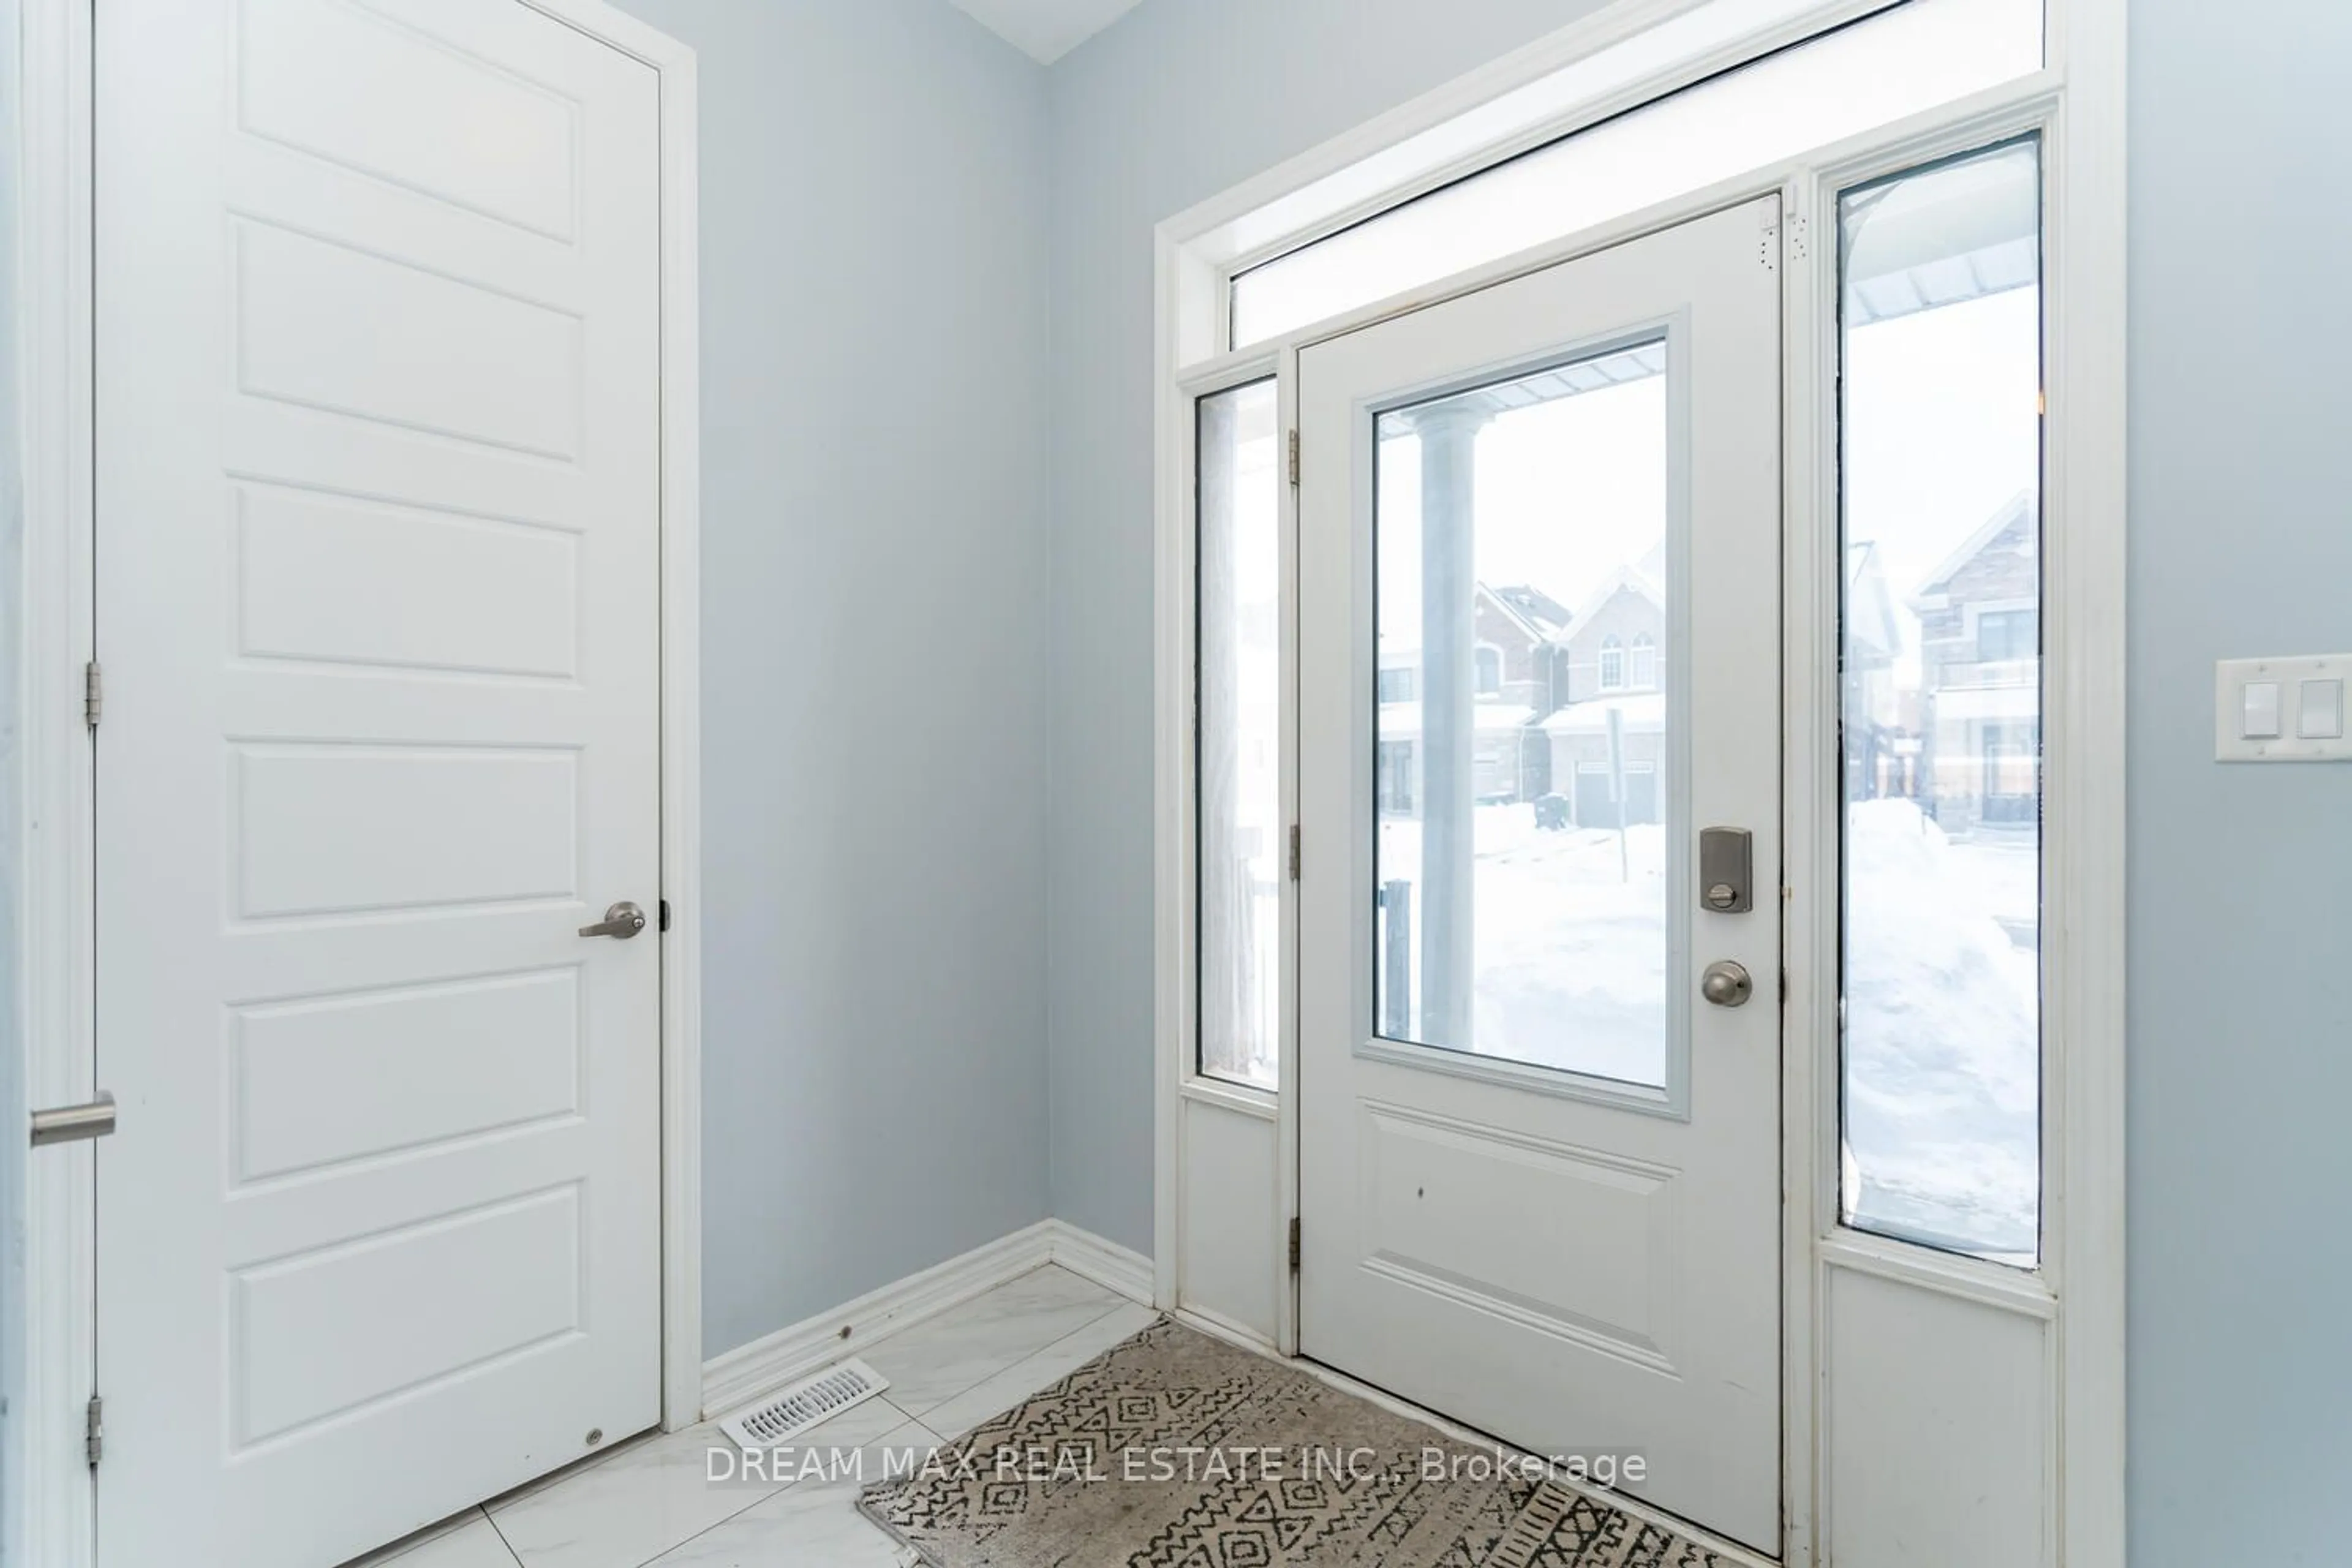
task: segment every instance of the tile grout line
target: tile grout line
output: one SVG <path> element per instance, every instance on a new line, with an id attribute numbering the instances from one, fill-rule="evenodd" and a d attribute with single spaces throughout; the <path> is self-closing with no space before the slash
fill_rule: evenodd
<path id="1" fill-rule="evenodd" d="M 751 1505 L 710 1524 L 635 1564 L 633 1568 L 648 1568 L 684 1547 L 740 1518 L 741 1514 L 795 1489 L 806 1478 L 797 1477 L 761 1497 Z M 902 1407 L 891 1403 L 890 1407 L 905 1418 L 893 1425 L 870 1444 L 858 1445 L 860 1450 L 881 1444 L 885 1439 L 909 1426 L 923 1426 L 919 1417 L 907 1415 Z M 931 1432 L 928 1426 L 923 1426 L 923 1431 Z M 944 1446 L 946 1439 L 940 1437 L 940 1442 Z M 931 1436 L 938 1438 L 938 1434 L 932 1431 Z"/>
<path id="2" fill-rule="evenodd" d="M 933 1405 L 933 1411 L 940 1408 L 997 1377 L 1004 1375 L 1038 1358 L 1081 1334 L 1129 1306 L 1140 1305 L 1122 1299 L 1105 1312 L 1054 1340 Z M 943 1442 L 954 1442 L 961 1434 L 940 1434 Z M 992 1412 L 982 1417 L 982 1422 L 1002 1412 Z"/>
<path id="3" fill-rule="evenodd" d="M 489 1511 L 486 1505 L 478 1505 L 478 1510 L 490 1526 L 515 1568 L 524 1568 L 520 1553 L 504 1533 L 496 1518 Z"/>
<path id="4" fill-rule="evenodd" d="M 936 1409 L 959 1397 L 994 1377 L 1003 1373 L 1088 1328 L 1130 1303 L 1126 1300 L 1095 1282 L 1065 1268 L 1063 1272 L 1081 1280 L 1110 1298 L 1109 1304 L 1100 1312 L 1076 1326 L 1063 1335 L 1017 1357 L 1013 1361 L 1006 1363 L 971 1383 L 959 1387 L 941 1398 L 933 1402 L 926 1410 Z M 912 1419 L 920 1420 L 927 1411 L 913 1411 L 909 1413 Z M 1039 1268 L 1061 1267 L 1049 1261 L 1040 1265 Z M 894 1407 L 905 1410 L 907 1406 L 894 1403 Z M 1017 1278 L 1026 1278 L 1028 1273 L 1034 1273 L 1038 1270 L 1031 1270 Z M 943 1314 L 942 1319 L 934 1321 L 943 1321 L 947 1315 Z M 977 1300 L 983 1298 L 973 1298 Z"/>

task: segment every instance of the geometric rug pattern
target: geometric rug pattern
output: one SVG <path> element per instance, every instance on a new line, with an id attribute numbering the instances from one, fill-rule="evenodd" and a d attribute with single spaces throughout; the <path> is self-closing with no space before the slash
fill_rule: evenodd
<path id="1" fill-rule="evenodd" d="M 867 1488 L 858 1505 L 871 1520 L 937 1568 L 1727 1568 L 1714 1553 L 1555 1479 L 1507 1452 L 1465 1445 L 1294 1369 L 1163 1320 L 940 1450 L 910 1476 Z"/>

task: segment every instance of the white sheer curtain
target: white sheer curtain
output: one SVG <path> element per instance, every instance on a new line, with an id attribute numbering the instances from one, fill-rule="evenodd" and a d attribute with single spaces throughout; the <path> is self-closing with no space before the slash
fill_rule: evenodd
<path id="1" fill-rule="evenodd" d="M 1276 1082 L 1279 1032 L 1279 900 L 1282 847 L 1280 778 L 1280 567 L 1275 384 L 1268 380 L 1203 398 L 1198 405 L 1198 997 L 1200 1070 L 1205 1075 L 1270 1088 Z"/>

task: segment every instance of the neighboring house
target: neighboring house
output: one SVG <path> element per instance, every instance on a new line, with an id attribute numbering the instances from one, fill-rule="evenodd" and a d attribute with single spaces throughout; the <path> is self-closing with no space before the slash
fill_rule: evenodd
<path id="1" fill-rule="evenodd" d="M 1557 638 L 1570 619 L 1564 606 L 1528 584 L 1496 588 L 1478 584 L 1474 606 L 1474 794 L 1482 803 L 1529 800 L 1549 790 L 1549 748 L 1532 724 L 1564 700 L 1567 661 Z M 1416 816 L 1421 799 L 1421 661 L 1419 647 L 1398 643 L 1381 647 L 1378 675 L 1379 729 L 1376 788 L 1382 816 Z"/>
<path id="2" fill-rule="evenodd" d="M 1589 597 L 1557 639 L 1565 667 L 1565 704 L 1540 721 L 1549 753 L 1550 787 L 1567 799 L 1570 819 L 1580 826 L 1610 826 L 1662 821 L 1660 778 L 1665 740 L 1665 606 L 1655 551 L 1639 566 L 1621 566 Z"/>
<path id="3" fill-rule="evenodd" d="M 1531 710 L 1517 703 L 1483 700 L 1475 706 L 1473 761 L 1473 796 L 1481 803 L 1506 803 L 1531 798 L 1543 791 L 1530 788 L 1526 767 Z M 1421 769 L 1423 717 L 1420 702 L 1381 703 L 1379 712 L 1376 790 L 1380 811 L 1383 816 L 1410 816 L 1420 815 L 1423 788 Z"/>
<path id="4" fill-rule="evenodd" d="M 2038 824 L 2041 696 L 2038 528 L 2034 497 L 2023 492 L 1998 510 L 1933 573 L 1909 603 L 1920 620 L 1924 750 L 1921 769 L 1923 794 L 1940 826 L 1956 837 L 1984 828 L 2031 827 Z"/>

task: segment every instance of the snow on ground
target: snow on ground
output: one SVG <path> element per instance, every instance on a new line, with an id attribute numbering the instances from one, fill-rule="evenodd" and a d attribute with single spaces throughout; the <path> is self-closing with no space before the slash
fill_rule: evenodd
<path id="1" fill-rule="evenodd" d="M 1538 830 L 1529 804 L 1476 807 L 1474 908 L 1475 963 L 1473 1039 L 1424 1042 L 1549 1067 L 1654 1085 L 1664 1083 L 1665 994 L 1665 908 L 1663 829 L 1653 824 L 1629 829 L 1622 857 L 1614 830 Z M 1420 881 L 1420 822 L 1385 821 L 1381 827 L 1381 876 Z M 1418 931 L 1421 905 L 1416 898 L 1413 995 L 1419 999 Z"/>
<path id="2" fill-rule="evenodd" d="M 1864 1220 L 1993 1254 L 2030 1256 L 2035 1248 L 2038 1205 L 2038 1049 L 2033 928 L 2037 860 L 2030 840 L 1956 845 L 1911 802 L 1859 802 L 1849 814 L 1846 1151 Z M 1654 825 L 1613 830 L 1539 831 L 1526 804 L 1478 807 L 1475 821 L 1475 990 L 1471 1040 L 1423 1040 L 1484 1055 L 1653 1085 L 1663 1083 L 1665 1041 L 1666 896 L 1663 830 Z M 1405 819 L 1381 824 L 1381 878 L 1419 881 L 1420 823 Z M 1415 898 L 1414 994 L 1417 1001 L 1419 898 Z"/>
<path id="3" fill-rule="evenodd" d="M 2032 904 L 2008 857 L 2032 852 L 1956 845 L 1909 800 L 1858 802 L 1848 812 L 1845 1150 L 1863 1218 L 1995 1253 L 2031 1256 L 2037 1236 L 2039 1085 L 2036 973 L 2032 951 L 2020 946 L 1999 917 L 2031 919 Z"/>

